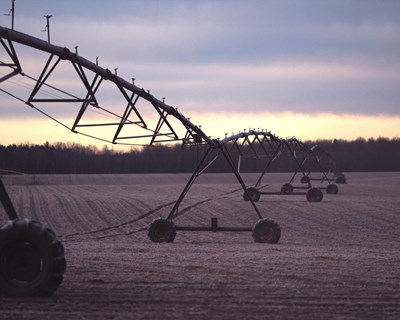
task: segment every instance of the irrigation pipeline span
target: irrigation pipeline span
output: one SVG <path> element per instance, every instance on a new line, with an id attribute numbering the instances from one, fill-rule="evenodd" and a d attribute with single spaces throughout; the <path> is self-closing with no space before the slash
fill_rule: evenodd
<path id="1" fill-rule="evenodd" d="M 77 128 L 80 127 L 79 122 L 89 106 L 98 107 L 96 97 L 96 92 L 103 80 L 108 80 L 114 83 L 127 101 L 128 106 L 122 115 L 112 114 L 119 118 L 119 122 L 114 124 L 118 126 L 117 131 L 113 139 L 107 142 L 118 143 L 119 135 L 122 128 L 125 124 L 136 124 L 142 128 L 151 131 L 151 134 L 147 136 L 133 136 L 127 138 L 142 138 L 147 137 L 151 138 L 150 144 L 156 142 L 157 137 L 165 136 L 170 139 L 161 142 L 170 141 L 181 141 L 188 143 L 206 143 L 211 146 L 218 147 L 218 142 L 205 134 L 200 127 L 195 125 L 175 108 L 156 98 L 147 91 L 142 88 L 137 87 L 134 83 L 129 82 L 107 69 L 100 67 L 97 62 L 94 63 L 72 52 L 67 48 L 54 45 L 50 43 L 23 33 L 0 26 L 0 40 L 2 45 L 12 62 L 8 63 L 0 61 L 0 67 L 10 67 L 12 71 L 0 78 L 1 83 L 19 74 L 25 76 L 14 45 L 16 43 L 51 54 L 45 66 L 39 79 L 30 78 L 36 81 L 35 85 L 30 96 L 27 100 L 17 97 L 2 89 L 2 91 L 24 102 L 30 106 L 39 109 L 33 103 L 46 102 L 65 102 L 72 101 L 82 103 L 82 106 L 72 127 L 66 127 L 77 133 Z M 50 74 L 55 70 L 61 60 L 66 60 L 72 63 L 87 90 L 86 98 L 79 98 L 69 95 L 75 99 L 35 99 L 35 95 L 44 84 L 55 89 L 46 83 Z M 135 106 L 138 98 L 144 99 L 151 103 L 156 110 L 159 116 L 159 122 L 154 130 L 149 130 L 140 113 Z M 186 129 L 186 135 L 179 137 L 167 118 L 168 115 L 174 116 Z M 128 117 L 132 112 L 136 114 L 140 121 L 134 123 L 129 121 Z M 94 80 L 90 83 L 86 75 L 87 69 L 95 74 Z M 170 132 L 167 134 L 162 134 L 160 130 L 162 125 L 169 128 Z M 57 62 L 52 62 L 53 57 L 58 57 Z M 65 91 L 59 90 L 61 92 L 65 93 Z M 105 124 L 97 124 L 100 126 Z"/>

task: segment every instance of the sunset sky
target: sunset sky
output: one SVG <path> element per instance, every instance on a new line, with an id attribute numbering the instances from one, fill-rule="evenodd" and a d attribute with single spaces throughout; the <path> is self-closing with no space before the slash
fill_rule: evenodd
<path id="1" fill-rule="evenodd" d="M 100 65 L 111 70 L 118 68 L 118 75 L 128 80 L 135 77 L 137 86 L 148 89 L 158 98 L 166 97 L 166 102 L 176 107 L 209 135 L 219 137 L 246 129 L 267 129 L 282 137 L 295 136 L 301 139 L 354 139 L 358 137 L 400 137 L 400 0 L 360 0 L 307 0 L 193 1 L 189 0 L 139 1 L 132 0 L 92 1 L 16 0 L 15 5 L 15 29 L 44 40 L 48 38 L 43 30 L 46 23 L 44 15 L 51 14 L 51 43 L 74 50 L 76 45 L 81 56 L 94 61 L 98 56 Z M 7 95 L 0 93 L 0 106 L 1 144 L 32 142 L 70 141 L 85 144 L 99 144 L 73 134 L 28 108 L 22 103 L 12 102 Z M 11 0 L 0 0 L 0 26 L 11 27 L 11 18 L 2 14 L 11 10 Z M 43 57 L 35 54 L 25 61 L 21 60 L 23 67 L 28 69 Z M 62 116 L 74 118 L 75 114 Z M 4 49 L 0 46 L 2 58 Z"/>

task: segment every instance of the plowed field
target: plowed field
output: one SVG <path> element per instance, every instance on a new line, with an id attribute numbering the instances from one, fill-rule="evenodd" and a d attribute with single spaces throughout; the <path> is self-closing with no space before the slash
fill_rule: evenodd
<path id="1" fill-rule="evenodd" d="M 188 179 L 189 175 L 111 175 L 5 176 L 3 180 L 20 216 L 38 220 L 54 230 L 65 247 L 67 267 L 63 283 L 51 298 L 0 298 L 0 319 L 197 319 L 400 319 L 400 173 L 351 173 L 346 175 L 349 184 L 339 186 L 339 195 L 325 195 L 322 203 L 307 203 L 305 196 L 263 195 L 257 205 L 263 216 L 271 218 L 281 225 L 282 235 L 280 242 L 274 245 L 254 243 L 250 232 L 178 232 L 175 241 L 169 244 L 158 244 L 150 242 L 147 237 L 147 227 L 154 219 L 168 214 Z M 217 217 L 220 226 L 252 226 L 258 219 L 250 203 L 243 201 L 243 193 L 231 174 L 210 174 L 201 176 L 180 206 L 179 215 L 173 223 L 184 226 L 209 226 L 211 217 Z M 282 174 L 272 174 L 264 179 L 270 184 L 262 190 L 278 191 L 289 176 Z M 257 176 L 245 175 L 246 181 L 254 181 Z M 7 221 L 1 207 L 1 224 Z"/>

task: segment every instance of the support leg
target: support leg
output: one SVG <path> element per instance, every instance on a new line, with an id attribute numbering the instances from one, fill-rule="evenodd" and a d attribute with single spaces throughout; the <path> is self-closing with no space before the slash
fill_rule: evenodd
<path id="1" fill-rule="evenodd" d="M 263 218 L 257 207 L 250 194 L 248 193 L 247 188 L 240 174 L 237 170 L 231 157 L 223 145 L 219 145 L 221 151 L 228 163 L 232 171 L 235 175 L 237 179 L 244 191 L 252 205 L 256 212 L 256 213 L 260 219 L 264 219 Z"/>
<path id="2" fill-rule="evenodd" d="M 8 194 L 6 189 L 4 185 L 1 176 L 0 179 L 0 201 L 2 204 L 10 220 L 14 220 L 18 218 L 16 211 Z"/>
<path id="3" fill-rule="evenodd" d="M 196 179 L 199 175 L 202 170 L 203 166 L 212 150 L 212 149 L 213 148 L 209 147 L 190 178 L 175 204 L 167 218 L 169 220 L 173 218 L 173 216 L 177 214 L 179 206 L 192 186 Z"/>

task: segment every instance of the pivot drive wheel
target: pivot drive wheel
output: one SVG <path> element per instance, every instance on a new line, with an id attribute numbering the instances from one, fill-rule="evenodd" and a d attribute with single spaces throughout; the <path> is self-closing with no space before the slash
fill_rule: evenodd
<path id="1" fill-rule="evenodd" d="M 259 190 L 254 187 L 251 187 L 247 189 L 245 193 L 244 191 L 243 197 L 245 201 L 250 201 L 251 198 L 254 202 L 258 202 L 260 199 L 261 194 L 260 194 Z"/>
<path id="2" fill-rule="evenodd" d="M 307 176 L 302 176 L 301 181 L 302 184 L 306 184 L 310 183 L 310 178 Z"/>
<path id="3" fill-rule="evenodd" d="M 332 184 L 328 185 L 326 190 L 327 194 L 337 194 L 338 192 L 338 188 L 336 184 Z"/>
<path id="4" fill-rule="evenodd" d="M 273 244 L 278 242 L 280 240 L 281 234 L 281 230 L 279 226 L 275 221 L 268 219 L 262 219 L 257 222 L 253 228 L 252 233 L 253 238 L 255 242 L 262 243 L 269 243 Z"/>
<path id="5" fill-rule="evenodd" d="M 344 175 L 340 175 L 336 178 L 335 182 L 338 184 L 346 184 L 346 177 Z"/>
<path id="6" fill-rule="evenodd" d="M 160 243 L 163 242 L 173 242 L 175 238 L 176 234 L 176 231 L 173 222 L 169 220 L 160 218 L 152 222 L 152 223 L 149 228 L 148 232 L 148 236 L 151 241 Z"/>
<path id="7" fill-rule="evenodd" d="M 323 194 L 321 190 L 317 188 L 312 188 L 307 191 L 306 197 L 309 202 L 321 202 L 323 198 Z"/>
<path id="8" fill-rule="evenodd" d="M 64 256 L 64 249 L 61 243 L 57 239 L 53 231 L 36 221 L 25 219 L 16 219 L 5 224 L 0 230 L 0 294 L 7 296 L 50 296 L 61 284 L 66 267 L 66 262 Z"/>
<path id="9" fill-rule="evenodd" d="M 293 186 L 291 184 L 288 183 L 284 184 L 281 188 L 281 192 L 284 193 L 292 193 L 293 191 Z"/>

